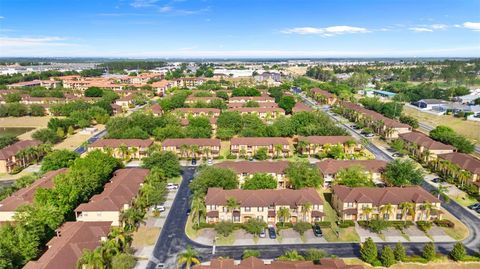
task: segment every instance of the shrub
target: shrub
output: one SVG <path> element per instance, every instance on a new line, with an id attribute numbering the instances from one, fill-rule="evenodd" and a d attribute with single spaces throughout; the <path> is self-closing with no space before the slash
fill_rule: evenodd
<path id="1" fill-rule="evenodd" d="M 361 244 L 360 252 L 362 260 L 366 262 L 371 264 L 376 260 L 377 260 L 378 253 L 376 244 L 373 242 L 372 238 L 369 237 L 363 244 Z"/>
<path id="2" fill-rule="evenodd" d="M 372 232 L 379 233 L 384 230 L 388 228 L 388 224 L 386 221 L 382 220 L 372 220 L 368 225 L 368 227 Z"/>
<path id="3" fill-rule="evenodd" d="M 256 250 L 247 249 L 243 251 L 242 259 L 246 259 L 250 257 L 258 257 L 260 256 L 260 252 L 257 250 Z"/>
<path id="4" fill-rule="evenodd" d="M 315 224 L 317 224 L 322 228 L 330 228 L 331 226 L 331 222 L 327 221 L 323 221 L 321 222 L 315 222 Z"/>
<path id="5" fill-rule="evenodd" d="M 394 250 L 393 250 L 395 258 L 395 260 L 400 261 L 404 261 L 406 257 L 406 254 L 405 249 L 401 243 L 399 241 L 395 246 Z"/>
<path id="6" fill-rule="evenodd" d="M 309 261 L 318 261 L 323 258 L 324 258 L 328 255 L 327 254 L 325 251 L 317 249 L 311 248 L 312 249 L 308 249 L 305 254 L 305 259 Z"/>
<path id="7" fill-rule="evenodd" d="M 455 261 L 461 261 L 465 258 L 466 254 L 466 251 L 463 244 L 461 242 L 457 242 L 454 246 L 452 250 L 449 254 L 450 257 Z"/>
<path id="8" fill-rule="evenodd" d="M 455 224 L 451 221 L 447 219 L 442 220 L 438 220 L 438 219 L 433 222 L 437 225 L 437 226 L 442 227 L 454 228 L 455 226 Z"/>
<path id="9" fill-rule="evenodd" d="M 243 225 L 244 230 L 251 234 L 256 235 L 260 234 L 267 226 L 267 225 L 263 220 L 259 220 L 254 218 L 251 218 L 245 223 Z"/>
<path id="10" fill-rule="evenodd" d="M 343 220 L 345 221 L 340 221 L 338 224 L 339 227 L 342 228 L 354 227 L 355 225 L 354 221 L 350 220 Z"/>
<path id="11" fill-rule="evenodd" d="M 389 246 L 385 246 L 382 250 L 381 257 L 380 255 L 380 260 L 383 266 L 388 267 L 389 267 L 394 264 L 395 264 L 395 258 L 394 254 L 392 250 Z"/>
<path id="12" fill-rule="evenodd" d="M 417 224 L 418 228 L 424 232 L 426 232 L 431 229 L 432 225 L 432 223 L 427 221 L 419 221 L 415 224 Z"/>
<path id="13" fill-rule="evenodd" d="M 429 261 L 433 260 L 436 256 L 436 251 L 435 246 L 433 242 L 429 242 L 424 246 L 422 255 L 425 259 Z"/>
<path id="14" fill-rule="evenodd" d="M 278 230 L 284 229 L 293 228 L 293 224 L 290 222 L 278 222 L 277 221 L 276 226 Z"/>
<path id="15" fill-rule="evenodd" d="M 294 226 L 293 224 L 293 229 L 301 235 L 302 235 L 308 230 L 312 228 L 312 225 L 310 223 L 306 222 L 297 222 Z"/>
<path id="16" fill-rule="evenodd" d="M 357 224 L 363 228 L 368 228 L 369 224 L 369 221 L 357 221 Z"/>
<path id="17" fill-rule="evenodd" d="M 217 223 L 214 228 L 216 232 L 224 236 L 225 237 L 229 236 L 234 230 L 235 229 L 235 225 L 232 222 L 222 221 L 218 223 Z"/>

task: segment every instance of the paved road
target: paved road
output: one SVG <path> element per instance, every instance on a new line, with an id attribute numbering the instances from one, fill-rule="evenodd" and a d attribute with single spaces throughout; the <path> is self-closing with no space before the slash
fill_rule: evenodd
<path id="1" fill-rule="evenodd" d="M 103 137 L 107 134 L 107 130 L 105 129 L 100 132 L 99 132 L 91 137 L 86 141 L 88 143 L 86 144 L 91 144 Z M 80 146 L 74 150 L 76 152 L 80 154 L 82 154 L 87 151 L 87 147 L 84 145 L 82 145 Z"/>

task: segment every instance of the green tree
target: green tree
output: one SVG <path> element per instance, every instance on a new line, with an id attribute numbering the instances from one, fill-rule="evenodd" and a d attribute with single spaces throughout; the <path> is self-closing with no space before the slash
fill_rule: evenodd
<path id="1" fill-rule="evenodd" d="M 352 166 L 341 170 L 337 173 L 335 183 L 340 185 L 344 185 L 350 187 L 373 187 L 374 183 L 370 177 L 365 171 L 363 167 L 359 166 Z"/>
<path id="2" fill-rule="evenodd" d="M 287 168 L 285 173 L 289 180 L 291 186 L 295 189 L 299 189 L 309 187 L 320 187 L 323 183 L 323 179 L 320 175 L 319 169 L 312 167 L 309 163 L 305 162 L 291 162 Z"/>
<path id="3" fill-rule="evenodd" d="M 378 252 L 376 244 L 373 242 L 372 238 L 368 237 L 365 242 L 361 245 L 360 252 L 362 260 L 366 262 L 371 264 L 377 260 Z"/>
<path id="4" fill-rule="evenodd" d="M 278 103 L 279 107 L 285 110 L 286 113 L 289 114 L 292 112 L 292 108 L 295 106 L 296 102 L 293 96 L 283 96 Z"/>
<path id="5" fill-rule="evenodd" d="M 101 88 L 97 87 L 90 87 L 85 90 L 84 95 L 87 97 L 102 97 L 103 95 L 103 90 Z"/>
<path id="6" fill-rule="evenodd" d="M 268 156 L 267 148 L 262 148 L 264 147 L 260 148 L 255 152 L 254 158 L 258 160 L 265 160 L 269 157 Z"/>
<path id="7" fill-rule="evenodd" d="M 192 265 L 200 264 L 200 260 L 198 258 L 198 252 L 190 246 L 187 246 L 187 249 L 182 253 L 180 253 L 178 258 L 177 265 L 180 266 L 184 266 L 184 268 L 189 269 L 190 269 Z"/>
<path id="8" fill-rule="evenodd" d="M 81 257 L 77 262 L 77 269 L 83 269 L 81 268 L 92 269 L 102 269 L 106 267 L 106 262 L 102 256 L 100 247 L 94 250 L 87 250 L 89 249 L 84 250 Z"/>
<path id="9" fill-rule="evenodd" d="M 116 255 L 112 258 L 111 264 L 111 268 L 114 269 L 130 269 L 134 267 L 136 263 L 135 257 L 130 254 L 124 253 L 120 253 L 122 254 Z"/>
<path id="10" fill-rule="evenodd" d="M 277 260 L 284 261 L 304 261 L 305 259 L 304 257 L 295 250 L 288 250 L 290 251 L 286 251 L 283 255 L 278 257 Z"/>
<path id="11" fill-rule="evenodd" d="M 425 244 L 424 249 L 423 247 L 422 257 L 429 261 L 432 261 L 436 256 L 436 250 L 435 246 L 433 242 L 427 242 L 429 243 Z"/>
<path id="12" fill-rule="evenodd" d="M 304 233 L 312 228 L 312 225 L 310 223 L 302 221 L 298 221 L 300 222 L 295 223 L 293 227 L 293 229 L 301 235 L 304 235 Z"/>
<path id="13" fill-rule="evenodd" d="M 409 125 L 414 129 L 420 128 L 419 127 L 419 123 L 417 119 L 411 116 L 403 115 L 401 115 L 399 119 L 401 123 L 404 123 Z"/>
<path id="14" fill-rule="evenodd" d="M 43 159 L 42 163 L 41 170 L 45 172 L 47 171 L 56 170 L 61 168 L 70 167 L 73 163 L 79 156 L 79 154 L 75 152 L 67 150 L 54 150 L 46 155 Z"/>
<path id="15" fill-rule="evenodd" d="M 319 261 L 321 261 L 319 260 L 328 256 L 326 252 L 322 250 L 312 248 L 307 250 L 305 255 L 305 259 L 309 261 L 313 261 L 315 263 Z"/>
<path id="16" fill-rule="evenodd" d="M 406 256 L 406 252 L 404 246 L 399 242 L 397 242 L 393 251 L 394 252 L 395 260 L 398 261 L 402 262 L 405 261 Z"/>
<path id="17" fill-rule="evenodd" d="M 474 150 L 474 144 L 466 139 L 466 138 L 456 133 L 452 128 L 445 126 L 439 125 L 434 129 L 430 131 L 430 137 L 438 141 L 448 144 L 452 145 L 458 149 L 458 151 L 465 153 L 472 153 Z"/>
<path id="18" fill-rule="evenodd" d="M 450 251 L 449 256 L 455 261 L 462 261 L 466 256 L 466 251 L 464 246 L 461 242 L 457 242 L 454 246 L 452 250 Z"/>
<path id="19" fill-rule="evenodd" d="M 267 225 L 264 221 L 253 218 L 251 218 L 245 223 L 244 223 L 243 227 L 247 232 L 256 236 L 257 236 L 263 231 L 266 229 Z"/>
<path id="20" fill-rule="evenodd" d="M 268 189 L 276 189 L 277 187 L 277 181 L 272 175 L 264 173 L 256 173 L 251 177 L 246 179 L 242 187 L 242 188 L 247 190 Z"/>
<path id="21" fill-rule="evenodd" d="M 193 193 L 206 194 L 209 187 L 210 188 L 217 187 L 225 189 L 234 189 L 238 188 L 238 182 L 237 175 L 232 170 L 218 167 L 209 166 L 203 168 L 199 171 L 198 175 L 192 183 L 190 183 L 190 188 Z"/>
<path id="22" fill-rule="evenodd" d="M 74 134 L 74 130 L 73 126 L 69 126 L 68 129 L 67 133 L 69 134 L 67 135 L 71 135 L 70 136 Z"/>
<path id="23" fill-rule="evenodd" d="M 175 177 L 180 175 L 180 165 L 179 161 L 177 157 L 173 152 L 167 151 L 154 151 L 147 157 L 143 158 L 143 167 L 146 168 L 151 169 L 155 167 L 161 167 L 164 172 L 166 177 Z"/>
<path id="24" fill-rule="evenodd" d="M 393 161 L 388 163 L 385 170 L 384 175 L 386 180 L 389 185 L 398 186 L 418 185 L 423 179 L 423 173 L 412 160 L 406 160 L 396 159 Z"/>
<path id="25" fill-rule="evenodd" d="M 234 230 L 235 228 L 235 224 L 231 222 L 227 221 L 222 221 L 218 223 L 216 223 L 214 228 L 217 233 L 220 234 L 225 237 L 229 236 Z"/>
<path id="26" fill-rule="evenodd" d="M 285 207 L 281 207 L 277 212 L 278 217 L 281 223 L 281 226 L 284 227 L 285 227 L 285 223 L 290 221 L 290 215 L 291 217 L 290 211 L 289 209 Z"/>
<path id="27" fill-rule="evenodd" d="M 259 257 L 260 255 L 260 251 L 257 250 L 247 249 L 245 250 L 244 250 L 242 255 L 242 259 L 246 259 L 250 257 Z"/>
<path id="28" fill-rule="evenodd" d="M 30 115 L 33 116 L 45 116 L 45 108 L 43 106 L 39 105 L 30 105 Z"/>
<path id="29" fill-rule="evenodd" d="M 54 144 L 60 141 L 61 139 L 57 134 L 56 132 L 50 129 L 44 128 L 46 129 L 40 129 L 36 131 L 32 134 L 32 138 L 33 138 L 40 141 L 44 143 L 49 143 Z"/>
<path id="30" fill-rule="evenodd" d="M 390 247 L 391 246 L 385 246 L 382 250 L 381 257 L 380 255 L 380 260 L 383 266 L 388 267 L 389 267 L 396 263 L 394 253 Z"/>

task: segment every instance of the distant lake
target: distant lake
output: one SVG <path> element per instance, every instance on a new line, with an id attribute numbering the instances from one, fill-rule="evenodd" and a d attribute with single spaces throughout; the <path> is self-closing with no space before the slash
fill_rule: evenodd
<path id="1" fill-rule="evenodd" d="M 34 129 L 35 128 L 30 128 L 12 127 L 0 127 L 0 136 L 7 135 L 13 135 L 17 136 L 30 131 Z"/>

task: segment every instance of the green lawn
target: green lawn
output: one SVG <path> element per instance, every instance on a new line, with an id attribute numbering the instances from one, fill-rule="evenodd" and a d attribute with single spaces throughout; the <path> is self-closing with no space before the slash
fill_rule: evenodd
<path id="1" fill-rule="evenodd" d="M 234 233 L 231 233 L 229 236 L 225 237 L 222 235 L 218 235 L 218 237 L 216 241 L 217 245 L 222 246 L 226 246 L 231 245 L 235 242 L 235 238 Z"/>
<path id="2" fill-rule="evenodd" d="M 451 237 L 456 240 L 462 240 L 468 236 L 469 232 L 468 228 L 459 220 L 452 215 L 448 212 L 444 212 L 443 219 L 447 219 L 451 221 L 455 224 L 454 228 L 441 227 L 444 231 L 445 233 Z"/>
<path id="3" fill-rule="evenodd" d="M 466 193 L 462 192 L 460 195 L 454 196 L 449 196 L 451 199 L 463 206 L 468 206 L 478 202 L 477 199 L 474 198 L 470 196 Z"/>
<path id="4" fill-rule="evenodd" d="M 166 181 L 169 183 L 171 183 L 180 184 L 182 180 L 182 177 L 180 176 L 172 178 L 171 178 Z"/>
<path id="5" fill-rule="evenodd" d="M 191 239 L 193 239 L 197 238 L 198 234 L 198 230 L 196 230 L 193 228 L 192 219 L 192 215 L 189 215 L 186 223 L 185 230 L 186 235 Z"/>

